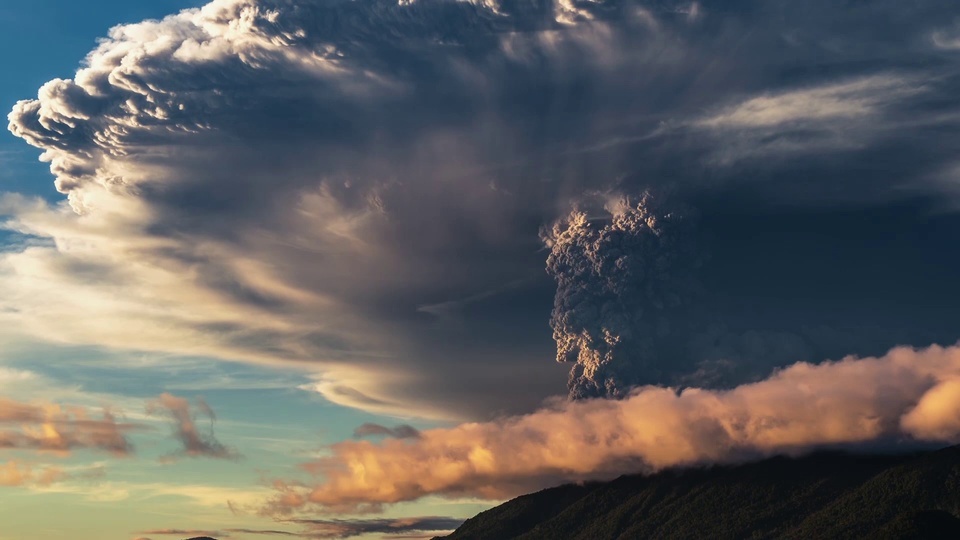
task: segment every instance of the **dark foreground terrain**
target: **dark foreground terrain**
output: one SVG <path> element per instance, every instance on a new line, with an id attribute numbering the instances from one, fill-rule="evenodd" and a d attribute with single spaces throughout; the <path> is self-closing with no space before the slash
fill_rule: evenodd
<path id="1" fill-rule="evenodd" d="M 847 538 L 939 540 L 960 538 L 960 445 L 935 452 L 905 456 L 869 456 L 835 453 L 822 453 L 795 459 L 779 457 L 745 465 L 665 472 L 651 476 L 625 476 L 606 483 L 562 486 L 522 496 L 471 518 L 447 538 L 455 540 L 666 539 L 746 539 L 750 538 L 819 539 Z"/>

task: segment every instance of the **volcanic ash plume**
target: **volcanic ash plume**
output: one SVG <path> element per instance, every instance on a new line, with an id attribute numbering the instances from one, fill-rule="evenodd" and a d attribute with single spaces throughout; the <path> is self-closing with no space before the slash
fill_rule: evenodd
<path id="1" fill-rule="evenodd" d="M 577 399 L 596 397 L 624 397 L 631 386 L 660 382 L 670 363 L 680 314 L 695 287 L 694 270 L 699 265 L 687 233 L 688 223 L 681 212 L 648 193 L 644 193 L 635 205 L 628 200 L 620 203 L 609 219 L 591 220 L 584 211 L 576 210 L 541 235 L 551 251 L 547 261 L 547 270 L 558 284 L 550 323 L 557 346 L 557 362 L 575 362 L 568 383 L 570 398 Z"/>

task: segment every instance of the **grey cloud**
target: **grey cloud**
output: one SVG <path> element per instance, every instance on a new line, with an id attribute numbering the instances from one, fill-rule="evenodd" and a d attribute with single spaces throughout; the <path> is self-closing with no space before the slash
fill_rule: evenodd
<path id="1" fill-rule="evenodd" d="M 460 526 L 464 520 L 453 518 L 428 516 L 418 517 L 370 519 L 333 519 L 329 520 L 311 519 L 293 519 L 284 521 L 302 527 L 301 531 L 290 531 L 275 529 L 230 528 L 219 530 L 160 529 L 140 532 L 140 534 L 159 535 L 198 535 L 214 537 L 230 537 L 234 534 L 247 535 L 292 537 L 310 539 L 345 539 L 370 534 L 383 533 L 392 538 L 405 533 L 450 531 Z"/>
<path id="2" fill-rule="evenodd" d="M 353 434 L 355 438 L 363 438 L 377 436 L 382 436 L 400 439 L 417 438 L 420 436 L 420 431 L 409 425 L 399 425 L 391 428 L 377 424 L 370 423 L 366 423 L 355 429 Z"/>
<path id="3" fill-rule="evenodd" d="M 697 288 L 695 272 L 699 264 L 697 248 L 690 246 L 688 216 L 647 192 L 637 202 L 627 199 L 612 211 L 612 218 L 598 223 L 581 211 L 576 211 L 544 233 L 544 240 L 551 251 L 547 261 L 547 270 L 558 283 L 551 323 L 557 347 L 557 362 L 575 362 L 568 385 L 572 398 L 624 397 L 632 386 L 663 380 L 663 371 L 670 369 L 664 356 L 669 342 L 679 329 L 673 327 L 682 317 L 683 310 L 688 307 Z"/>
<path id="4" fill-rule="evenodd" d="M 366 534 L 381 533 L 390 535 L 417 532 L 432 532 L 453 530 L 460 526 L 464 520 L 446 517 L 409 517 L 407 518 L 356 519 L 351 520 L 345 519 L 324 520 L 308 519 L 296 519 L 289 522 L 306 526 L 308 530 L 302 535 L 306 538 L 329 539 L 346 539 Z"/>
<path id="5" fill-rule="evenodd" d="M 643 355 L 655 369 L 629 376 L 652 382 L 696 376 L 731 382 L 761 376 L 781 362 L 750 351 L 776 350 L 786 363 L 813 349 L 819 358 L 882 350 L 896 343 L 952 342 L 957 336 L 937 299 L 957 297 L 940 269 L 956 263 L 943 249 L 956 241 L 950 216 L 931 217 L 933 203 L 956 194 L 941 177 L 957 160 L 957 58 L 948 43 L 956 8 L 950 0 L 836 2 L 739 1 L 687 1 L 514 2 L 217 0 L 198 10 L 114 29 L 72 79 L 53 80 L 9 114 L 11 132 L 44 151 L 67 205 L 7 199 L 1 203 L 9 228 L 45 240 L 0 256 L 0 322 L 56 341 L 293 365 L 324 372 L 320 390 L 337 402 L 382 412 L 411 411 L 427 416 L 474 418 L 531 408 L 562 385 L 563 368 L 549 363 L 551 287 L 538 232 L 599 191 L 638 197 L 644 188 L 669 186 L 704 216 L 692 237 L 711 254 L 700 276 L 708 293 L 697 299 L 689 334 L 708 358 L 670 349 Z M 819 225 L 824 211 L 856 224 L 882 213 L 887 220 L 846 237 Z M 859 311 L 851 305 L 867 284 L 887 305 Z M 877 271 L 869 281 L 829 265 L 838 252 L 854 268 Z M 930 240 L 883 242 L 889 236 L 936 228 Z M 906 254 L 931 278 L 919 284 L 900 261 Z M 766 233 L 773 227 L 789 237 L 790 251 Z M 842 337 L 818 338 L 821 325 L 838 328 Z M 722 335 L 706 329 L 718 319 L 727 324 Z M 750 335 L 764 336 L 770 345 L 756 348 Z"/>
<path id="6" fill-rule="evenodd" d="M 932 34 L 932 42 L 938 47 L 950 51 L 960 50 L 960 24 L 954 24 L 953 27 L 941 29 L 936 31 Z"/>
<path id="7" fill-rule="evenodd" d="M 154 530 L 144 531 L 138 534 L 159 535 L 168 535 L 172 536 L 185 535 L 195 536 L 216 537 L 229 537 L 230 535 L 226 532 L 215 530 L 178 529 L 156 529 Z"/>
<path id="8" fill-rule="evenodd" d="M 204 400 L 197 398 L 192 407 L 188 399 L 165 393 L 147 403 L 147 412 L 154 415 L 161 414 L 169 416 L 173 423 L 175 436 L 183 446 L 182 450 L 169 456 L 168 459 L 181 455 L 189 457 L 206 457 L 222 459 L 235 459 L 239 457 L 236 451 L 222 444 L 215 436 L 213 430 L 213 425 L 216 419 L 214 412 Z M 210 420 L 210 426 L 208 432 L 202 432 L 196 423 L 198 414 L 205 416 Z"/>

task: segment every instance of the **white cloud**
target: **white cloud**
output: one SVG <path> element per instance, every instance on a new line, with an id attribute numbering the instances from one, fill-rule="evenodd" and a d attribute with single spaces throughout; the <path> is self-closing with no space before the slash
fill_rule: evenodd
<path id="1" fill-rule="evenodd" d="M 355 511 L 432 495 L 471 496 L 500 499 L 561 483 L 614 477 L 621 474 L 708 463 L 727 463 L 758 456 L 802 453 L 819 447 L 872 442 L 880 440 L 955 442 L 960 440 L 960 347 L 897 348 L 878 358 L 849 358 L 817 365 L 798 363 L 770 375 L 767 379 L 727 390 L 681 389 L 649 386 L 638 388 L 621 400 L 597 399 L 573 402 L 563 401 L 526 415 L 423 431 L 413 439 L 357 440 L 333 444 L 329 454 L 302 466 L 317 477 L 313 485 L 276 483 L 277 494 L 268 509 L 280 513 L 316 510 Z"/>
<path id="2" fill-rule="evenodd" d="M 720 109 L 694 122 L 694 128 L 708 132 L 722 141 L 717 155 L 720 161 L 727 162 L 747 157 L 805 152 L 849 150 L 864 147 L 875 138 L 895 127 L 883 118 L 885 109 L 924 92 L 924 84 L 914 78 L 890 74 L 883 74 L 807 88 L 791 89 L 777 93 L 764 93 Z"/>

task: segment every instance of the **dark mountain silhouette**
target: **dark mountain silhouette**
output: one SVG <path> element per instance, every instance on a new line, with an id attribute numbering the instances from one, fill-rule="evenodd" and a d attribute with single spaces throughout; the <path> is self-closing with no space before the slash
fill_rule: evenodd
<path id="1" fill-rule="evenodd" d="M 649 476 L 624 476 L 610 482 L 562 486 L 522 496 L 471 518 L 446 539 L 457 540 L 582 540 L 673 539 L 752 539 L 869 538 L 889 540 L 915 540 L 960 539 L 960 445 L 938 451 L 905 455 L 862 455 L 835 452 L 819 453 L 800 458 L 777 457 L 743 465 L 668 471 Z"/>

